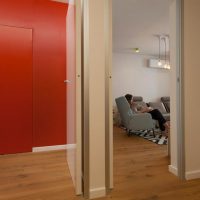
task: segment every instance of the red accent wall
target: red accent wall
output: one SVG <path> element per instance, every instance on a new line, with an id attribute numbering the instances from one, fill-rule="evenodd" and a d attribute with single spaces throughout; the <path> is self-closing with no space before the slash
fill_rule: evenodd
<path id="1" fill-rule="evenodd" d="M 32 70 L 32 29 L 19 28 L 0 25 L 0 154 L 5 154 L 27 152 L 31 152 L 33 144 L 33 129 L 32 125 L 33 119 L 33 94 L 32 87 L 33 89 Z M 20 140 L 24 137 L 24 141 Z"/>
<path id="2" fill-rule="evenodd" d="M 66 22 L 67 4 L 64 4 L 47 0 L 7 0 L 5 1 L 0 1 L 0 24 L 19 27 L 32 28 L 33 30 L 33 120 L 33 147 L 66 144 L 66 86 L 63 81 L 66 79 Z"/>

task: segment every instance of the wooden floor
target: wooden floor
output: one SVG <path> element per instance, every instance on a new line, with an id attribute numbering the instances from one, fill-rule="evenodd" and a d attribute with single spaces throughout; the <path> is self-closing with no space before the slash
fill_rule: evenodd
<path id="1" fill-rule="evenodd" d="M 63 151 L 53 151 L 55 152 L 43 153 L 33 153 L 13 155 L 3 156 L 0 157 L 0 200 L 66 200 L 76 199 L 74 193 L 70 175 L 66 163 L 66 153 Z"/>
<path id="2" fill-rule="evenodd" d="M 127 137 L 123 130 L 119 128 L 114 128 L 114 190 L 106 197 L 98 200 L 200 200 L 200 180 L 186 181 L 180 181 L 173 175 L 168 172 L 168 167 L 169 161 L 167 155 L 167 149 L 165 145 L 160 146 L 145 140 L 137 136 Z M 81 197 L 76 197 L 74 191 L 66 162 L 66 155 L 64 151 L 53 151 L 55 152 L 43 153 L 33 153 L 13 155 L 4 156 L 0 156 L 0 200 L 81 200 Z"/>

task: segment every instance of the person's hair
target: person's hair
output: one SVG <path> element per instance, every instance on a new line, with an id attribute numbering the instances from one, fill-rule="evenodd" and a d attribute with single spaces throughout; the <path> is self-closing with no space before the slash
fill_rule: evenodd
<path id="1" fill-rule="evenodd" d="M 127 100 L 127 101 L 131 101 L 133 96 L 130 94 L 126 94 L 125 97 Z"/>

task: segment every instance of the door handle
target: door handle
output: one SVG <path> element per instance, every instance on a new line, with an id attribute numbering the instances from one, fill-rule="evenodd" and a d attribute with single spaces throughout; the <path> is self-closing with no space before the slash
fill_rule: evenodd
<path id="1" fill-rule="evenodd" d="M 64 80 L 64 83 L 70 83 L 72 81 L 68 80 Z"/>

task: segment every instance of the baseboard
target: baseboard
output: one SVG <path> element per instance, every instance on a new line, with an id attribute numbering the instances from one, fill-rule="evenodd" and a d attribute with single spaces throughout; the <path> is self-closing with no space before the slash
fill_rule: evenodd
<path id="1" fill-rule="evenodd" d="M 61 145 L 49 146 L 37 147 L 33 147 L 32 152 L 42 152 L 49 151 L 62 150 L 71 149 L 75 148 L 76 144 L 69 144 L 65 145 Z"/>
<path id="2" fill-rule="evenodd" d="M 90 191 L 90 199 L 100 198 L 101 197 L 105 197 L 106 195 L 106 188 L 104 187 L 100 188 L 98 188 L 92 189 Z"/>
<path id="3" fill-rule="evenodd" d="M 76 148 L 76 144 L 67 144 L 66 147 L 67 145 L 66 149 L 75 149 Z"/>
<path id="4" fill-rule="evenodd" d="M 170 172 L 175 175 L 178 176 L 178 169 L 175 167 L 171 165 L 168 166 L 169 172 Z"/>
<path id="5" fill-rule="evenodd" d="M 196 170 L 194 171 L 190 171 L 185 173 L 185 177 L 187 181 L 188 180 L 196 179 L 200 178 L 200 170 Z M 178 176 L 178 172 L 177 168 L 171 165 L 169 165 L 169 171 L 175 175 Z"/>
<path id="6" fill-rule="evenodd" d="M 189 180 L 196 179 L 200 178 L 200 170 L 194 170 L 196 171 L 192 171 L 186 172 L 186 180 Z"/>
<path id="7" fill-rule="evenodd" d="M 69 2 L 71 0 L 50 0 L 53 1 L 61 3 L 65 3 L 65 4 Z"/>

